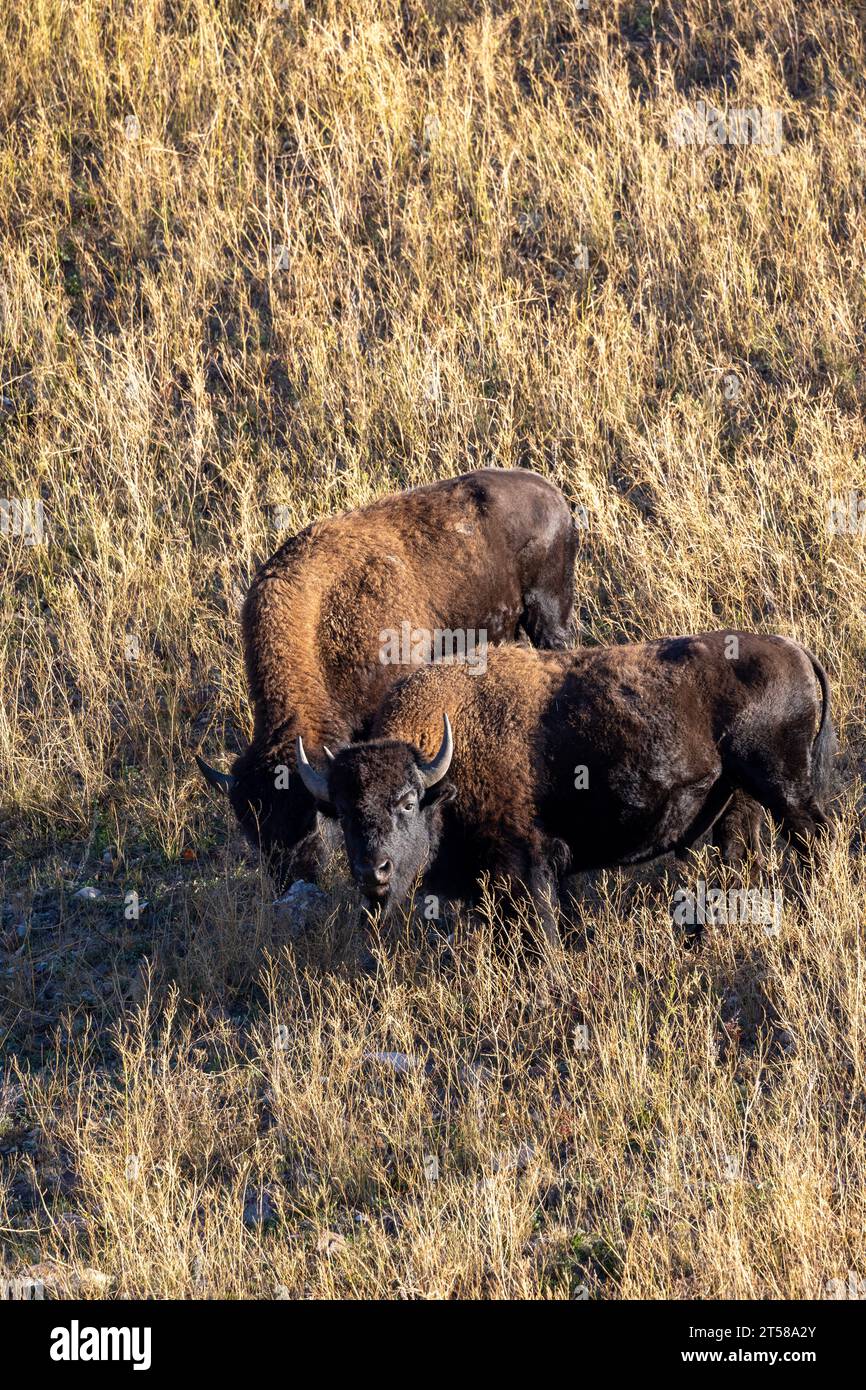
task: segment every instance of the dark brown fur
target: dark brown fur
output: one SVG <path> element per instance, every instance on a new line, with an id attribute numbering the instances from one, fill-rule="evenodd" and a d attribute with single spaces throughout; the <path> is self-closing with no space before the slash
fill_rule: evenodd
<path id="1" fill-rule="evenodd" d="M 736 791 L 755 798 L 800 845 L 826 823 L 824 809 L 834 748 L 826 674 L 814 658 L 792 640 L 741 633 L 710 633 L 643 644 L 547 653 L 511 645 L 489 652 L 487 673 L 473 676 L 465 668 L 439 666 L 412 673 L 389 692 L 373 727 L 374 741 L 343 750 L 327 770 L 332 812 L 341 818 L 354 874 L 362 886 L 364 865 L 387 864 L 395 901 L 401 898 L 420 869 L 425 869 L 424 893 L 472 899 L 480 870 L 521 881 L 537 901 L 553 896 L 563 846 L 575 871 L 634 863 L 688 848 L 718 821 Z M 395 798 L 412 785 L 416 751 L 429 759 L 440 745 L 443 713 L 450 715 L 455 749 L 446 782 L 426 794 L 416 787 L 417 815 L 393 814 Z"/>
<path id="2" fill-rule="evenodd" d="M 297 877 L 316 879 L 321 845 L 315 830 L 315 805 L 295 771 L 294 739 L 299 733 L 312 749 L 363 737 L 386 690 L 407 668 L 380 662 L 383 629 L 485 629 L 490 644 L 514 637 L 521 628 L 538 647 L 566 647 L 571 639 L 576 534 L 568 502 L 551 483 L 525 470 L 485 469 L 385 498 L 369 506 L 315 523 L 288 541 L 258 570 L 247 596 L 242 617 L 247 680 L 255 717 L 252 744 L 234 763 L 231 803 L 248 836 L 261 846 L 281 889 Z M 289 768 L 288 788 L 277 789 L 275 768 Z"/>

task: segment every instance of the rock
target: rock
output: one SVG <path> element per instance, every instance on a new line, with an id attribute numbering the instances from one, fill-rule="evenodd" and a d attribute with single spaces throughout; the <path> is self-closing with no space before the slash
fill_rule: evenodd
<path id="1" fill-rule="evenodd" d="M 461 1065 L 458 1071 L 458 1081 L 461 1088 L 468 1090 L 483 1089 L 492 1078 L 492 1071 L 481 1062 L 474 1062 L 469 1064 Z"/>
<path id="2" fill-rule="evenodd" d="M 90 1222 L 87 1217 L 77 1213 L 66 1212 L 62 1214 L 59 1219 L 59 1224 L 62 1229 L 71 1233 L 83 1235 L 87 1233 L 90 1228 Z"/>
<path id="3" fill-rule="evenodd" d="M 327 895 L 316 885 L 303 880 L 297 880 L 284 895 L 274 900 L 273 906 L 279 915 L 286 918 L 294 932 L 299 933 L 306 929 L 328 901 Z"/>
<path id="4" fill-rule="evenodd" d="M 111 1283 L 110 1276 L 95 1268 L 85 1267 L 79 1271 L 52 1261 L 43 1261 L 27 1268 L 16 1277 L 31 1281 L 42 1291 L 34 1296 L 61 1299 L 73 1297 L 100 1297 L 105 1295 Z"/>
<path id="5" fill-rule="evenodd" d="M 339 1233 L 331 1231 L 325 1231 L 321 1233 L 317 1242 L 317 1248 L 318 1252 L 330 1257 L 344 1249 L 347 1243 L 345 1237 Z"/>
<path id="6" fill-rule="evenodd" d="M 86 1267 L 76 1276 L 72 1276 L 76 1293 L 90 1293 L 94 1295 L 104 1293 L 111 1283 L 110 1277 L 102 1271 L 92 1267 Z"/>
<path id="7" fill-rule="evenodd" d="M 492 1165 L 493 1172 L 514 1171 L 522 1172 L 527 1168 L 538 1150 L 533 1142 L 526 1142 L 500 1153 L 494 1157 Z"/>
<path id="8" fill-rule="evenodd" d="M 278 1220 L 278 1212 L 270 1191 L 266 1188 L 259 1191 L 248 1190 L 244 1198 L 243 1223 L 247 1228 L 274 1226 Z"/>
<path id="9" fill-rule="evenodd" d="M 0 1120 L 8 1123 L 21 1107 L 23 1099 L 23 1090 L 20 1085 L 10 1080 L 1 1080 L 0 1085 Z"/>
<path id="10" fill-rule="evenodd" d="M 464 1100 L 473 1105 L 480 1120 L 486 1114 L 490 1101 L 491 1083 L 493 1079 L 493 1072 L 479 1061 L 460 1066 L 457 1076 L 458 1085 L 457 1090 Z"/>
<path id="11" fill-rule="evenodd" d="M 9 1185 L 8 1196 L 11 1204 L 16 1211 L 29 1212 L 41 1208 L 41 1197 L 37 1186 L 30 1176 L 25 1175 L 17 1178 Z"/>
<path id="12" fill-rule="evenodd" d="M 399 1218 L 392 1211 L 387 1211 L 382 1214 L 381 1221 L 382 1227 L 385 1234 L 390 1237 L 396 1237 L 399 1233 L 401 1224 Z"/>
<path id="13" fill-rule="evenodd" d="M 78 900 L 91 901 L 99 898 L 103 895 L 100 890 L 92 886 L 84 886 L 73 895 L 73 900 Z"/>
<path id="14" fill-rule="evenodd" d="M 404 1053 L 386 1051 L 382 1052 L 369 1052 L 364 1054 L 364 1061 L 380 1063 L 391 1068 L 398 1073 L 407 1073 L 422 1067 L 423 1063 L 418 1059 Z"/>

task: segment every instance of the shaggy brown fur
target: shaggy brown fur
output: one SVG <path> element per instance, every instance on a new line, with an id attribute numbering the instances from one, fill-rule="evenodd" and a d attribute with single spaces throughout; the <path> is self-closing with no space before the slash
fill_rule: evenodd
<path id="1" fill-rule="evenodd" d="M 536 646 L 564 648 L 571 639 L 576 532 L 568 502 L 550 482 L 525 470 L 486 469 L 385 498 L 364 508 L 317 522 L 287 542 L 258 570 L 247 597 L 242 617 L 247 679 L 255 717 L 252 744 L 234 763 L 230 800 L 251 840 L 261 845 L 281 889 L 295 877 L 316 879 L 321 845 L 315 831 L 315 804 L 295 773 L 294 739 L 299 734 L 314 749 L 363 737 L 388 686 L 406 672 L 406 666 L 381 663 L 382 632 L 389 629 L 484 630 L 490 644 L 513 638 L 521 627 Z M 289 768 L 288 787 L 277 788 L 275 768 Z"/>
<path id="2" fill-rule="evenodd" d="M 327 813 L 340 817 L 354 876 L 372 897 L 369 867 L 376 868 L 375 901 L 400 900 L 425 864 L 425 893 L 471 899 L 480 870 L 522 881 L 537 901 L 552 896 L 558 848 L 564 845 L 574 870 L 633 863 L 689 847 L 716 822 L 738 789 L 768 809 L 789 834 L 805 840 L 822 827 L 834 745 L 826 674 L 811 655 L 790 639 L 738 633 L 712 633 L 642 644 L 541 654 L 512 644 L 490 653 L 487 674 L 474 676 L 464 668 L 433 666 L 412 674 L 391 689 L 373 726 L 374 741 L 345 749 L 327 766 Z M 413 772 L 419 755 L 430 759 L 442 741 L 443 711 L 454 726 L 454 751 L 446 782 L 425 790 Z"/>

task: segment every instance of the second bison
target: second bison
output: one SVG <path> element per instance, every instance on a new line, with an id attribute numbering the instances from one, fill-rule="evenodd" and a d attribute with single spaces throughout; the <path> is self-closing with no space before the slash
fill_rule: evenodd
<path id="1" fill-rule="evenodd" d="M 368 900 L 382 905 L 402 902 L 423 870 L 425 894 L 473 900 L 480 870 L 519 881 L 544 911 L 556 894 L 556 864 L 564 854 L 575 871 L 630 864 L 689 847 L 718 820 L 738 790 L 770 811 L 782 829 L 802 843 L 826 824 L 825 808 L 835 744 L 826 674 L 818 661 L 796 642 L 780 637 L 718 632 L 638 644 L 543 653 L 512 644 L 490 652 L 486 674 L 474 675 L 464 667 L 438 665 L 416 671 L 391 689 L 373 727 L 373 740 L 326 755 L 318 770 L 298 743 L 298 766 L 306 786 L 325 814 L 340 819 L 352 875 Z"/>
<path id="2" fill-rule="evenodd" d="M 259 846 L 281 891 L 296 878 L 317 879 L 321 849 L 314 801 L 295 771 L 295 739 L 299 734 L 312 746 L 364 737 L 387 688 L 411 665 L 430 658 L 425 648 L 433 634 L 498 643 L 523 630 L 538 647 L 565 647 L 571 639 L 577 535 L 568 501 L 552 483 L 524 469 L 477 471 L 390 496 L 359 509 L 318 521 L 287 541 L 258 571 L 247 594 L 242 617 L 246 670 L 254 718 L 253 740 L 225 774 L 196 759 L 208 782 L 226 793 L 247 836 Z"/>

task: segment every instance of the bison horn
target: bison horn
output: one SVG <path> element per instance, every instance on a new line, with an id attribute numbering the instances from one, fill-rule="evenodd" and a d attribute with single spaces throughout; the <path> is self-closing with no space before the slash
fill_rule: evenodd
<path id="1" fill-rule="evenodd" d="M 425 788 L 431 788 L 443 779 L 449 770 L 453 753 L 453 737 L 448 715 L 444 714 L 444 731 L 442 741 L 439 749 L 431 762 L 418 762 L 418 769 L 422 778 Z"/>
<path id="2" fill-rule="evenodd" d="M 236 776 L 220 771 L 206 763 L 200 756 L 196 754 L 195 760 L 202 774 L 207 782 L 222 793 L 229 794 L 237 782 Z"/>
<path id="3" fill-rule="evenodd" d="M 326 776 L 316 771 L 309 762 L 306 756 L 303 744 L 302 738 L 299 734 L 296 739 L 296 755 L 298 770 L 304 785 L 317 802 L 325 803 L 329 801 L 328 781 Z"/>

